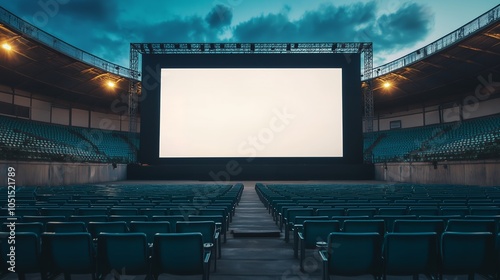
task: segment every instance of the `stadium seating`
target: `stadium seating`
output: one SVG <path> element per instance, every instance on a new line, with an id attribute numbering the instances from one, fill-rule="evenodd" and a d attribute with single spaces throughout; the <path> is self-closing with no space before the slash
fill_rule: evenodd
<path id="1" fill-rule="evenodd" d="M 136 232 L 134 233 L 101 233 L 98 238 L 97 247 L 97 273 L 103 277 L 109 274 L 113 274 L 116 279 L 120 279 L 121 275 L 144 275 L 149 276 L 150 272 L 149 251 L 146 234 L 144 233 Z M 116 276 L 120 274 L 120 278 Z"/>
<path id="2" fill-rule="evenodd" d="M 177 275 L 203 275 L 203 280 L 208 280 L 210 272 L 209 267 L 211 253 L 204 250 L 203 237 L 201 233 L 168 233 L 160 234 L 155 234 L 152 262 L 152 269 L 153 279 L 158 279 L 159 275 L 163 273 L 167 273 Z"/>
<path id="3" fill-rule="evenodd" d="M 368 133 L 365 136 L 364 150 L 373 155 L 374 162 L 409 161 L 423 161 L 468 160 L 493 158 L 497 158 L 500 151 L 499 145 L 500 141 L 500 115 L 493 115 L 464 121 L 419 127 Z"/>
<path id="4" fill-rule="evenodd" d="M 43 280 L 42 258 L 40 254 L 40 240 L 38 234 L 31 232 L 18 232 L 16 235 L 16 248 L 15 253 L 16 259 L 15 266 L 15 270 L 20 280 L 31 279 L 26 277 L 26 274 L 36 273 L 41 275 Z M 1 252 L 0 261 L 0 268 L 2 269 L 2 273 L 7 271 L 9 264 L 9 259 L 6 258 L 10 252 L 10 246 L 7 241 L 10 233 L 0 232 L 0 254 Z"/>
<path id="5" fill-rule="evenodd" d="M 66 279 L 70 279 L 70 274 L 80 274 L 91 275 L 91 279 L 97 279 L 95 271 L 95 266 L 94 247 L 90 233 L 49 233 L 45 232 L 41 236 L 43 267 L 44 271 L 51 274 L 56 275 L 59 273 L 63 273 Z"/>
<path id="6" fill-rule="evenodd" d="M 394 275 L 405 276 L 413 275 L 414 279 L 418 279 L 418 274 L 426 274 L 436 278 L 438 271 L 438 249 L 437 234 L 434 232 L 421 232 L 417 233 L 387 233 L 384 239 L 383 250 L 384 280 L 387 275 Z"/>
<path id="7" fill-rule="evenodd" d="M 356 276 L 369 274 L 379 278 L 382 274 L 382 237 L 377 233 L 355 233 L 331 232 L 328 238 L 327 251 L 320 251 L 320 255 L 322 259 L 323 267 L 323 280 L 329 279 L 329 275 L 352 276 Z"/>
<path id="8" fill-rule="evenodd" d="M 0 151 L 1 159 L 8 160 L 34 160 L 70 162 L 94 162 L 117 163 L 127 163 L 135 160 L 133 156 L 136 153 L 138 145 L 138 134 L 127 134 L 120 132 L 67 126 L 45 123 L 10 117 L 0 116 Z"/>

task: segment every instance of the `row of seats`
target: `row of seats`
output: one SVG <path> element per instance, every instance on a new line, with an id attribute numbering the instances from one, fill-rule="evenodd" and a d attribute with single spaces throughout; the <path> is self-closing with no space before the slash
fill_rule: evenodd
<path id="1" fill-rule="evenodd" d="M 321 248 L 319 252 L 321 259 L 324 280 L 329 279 L 330 275 L 354 276 L 370 274 L 379 279 L 394 275 L 399 276 L 414 276 L 414 279 L 418 279 L 418 275 L 423 274 L 434 279 L 443 279 L 443 275 L 469 275 L 469 279 L 474 279 L 474 274 L 482 274 L 497 280 L 500 272 L 500 235 L 494 235 L 488 232 L 445 232 L 440 235 L 434 232 L 406 233 L 388 233 L 384 235 L 374 232 L 360 233 L 333 232 L 328 235 L 325 248 Z M 302 266 L 307 272 L 307 267 Z"/>
<path id="2" fill-rule="evenodd" d="M 124 186 L 120 185 L 81 185 L 59 186 L 51 188 L 19 187 L 16 193 L 16 206 L 13 211 L 16 216 L 16 233 L 27 231 L 41 233 L 45 232 L 74 231 L 88 231 L 94 239 L 101 232 L 115 232 L 119 233 L 136 232 L 145 232 L 149 243 L 153 242 L 154 233 L 165 232 L 175 233 L 178 222 L 193 224 L 207 222 L 215 223 L 216 233 L 216 241 L 212 241 L 215 251 L 213 255 L 217 257 L 221 257 L 221 243 L 226 242 L 228 229 L 236 206 L 241 196 L 243 189 L 243 184 L 203 184 L 178 184 L 166 186 L 162 185 L 133 184 Z M 3 208 L 0 219 L 6 231 L 11 217 L 8 208 Z M 2 195 L 8 193 L 5 189 Z M 169 229 L 164 229 L 167 224 Z"/>
<path id="3" fill-rule="evenodd" d="M 448 203 L 456 203 L 467 204 L 472 202 L 476 203 L 489 202 L 498 202 L 500 198 L 500 187 L 494 187 L 451 185 L 429 184 L 357 184 L 268 184 L 256 183 L 256 189 L 260 198 L 265 205 L 272 204 L 277 200 L 290 200 L 297 203 L 304 201 L 309 202 L 313 201 L 325 203 L 333 202 L 384 203 L 433 203 L 437 205 Z"/>
<path id="4" fill-rule="evenodd" d="M 220 214 L 226 216 L 230 214 L 234 214 L 234 206 L 230 202 L 226 203 L 219 203 L 197 208 L 190 206 L 183 207 L 181 206 L 169 208 L 163 207 L 156 207 L 141 209 L 142 208 L 119 207 L 113 207 L 109 208 L 101 206 L 76 208 L 72 207 L 27 207 L 17 207 L 15 210 L 15 214 L 19 216 L 62 216 L 67 217 L 76 215 L 80 216 L 97 215 L 111 216 L 113 215 L 146 216 L 150 218 L 154 215 L 205 215 Z M 9 212 L 9 208 L 0 208 L 0 216 L 7 216 Z"/>
<path id="5" fill-rule="evenodd" d="M 500 187 L 479 187 L 444 185 L 423 185 L 407 184 L 381 185 L 365 184 L 361 185 L 323 184 L 265 184 L 257 183 L 256 188 L 259 197 L 279 226 L 284 229 L 286 243 L 289 239 L 292 231 L 294 256 L 300 259 L 300 265 L 303 272 L 307 272 L 313 258 L 306 258 L 308 254 L 322 246 L 327 248 L 319 248 L 322 253 L 323 278 L 328 280 L 330 275 L 351 276 L 365 274 L 372 274 L 377 278 L 384 278 L 388 275 L 410 275 L 426 274 L 438 279 L 447 274 L 466 274 L 483 273 L 497 277 L 496 266 L 500 267 L 499 250 L 495 248 L 495 238 L 499 232 L 500 224 L 500 210 L 498 202 Z M 467 263 L 462 271 L 452 268 L 449 261 L 450 255 L 442 253 L 443 249 L 447 252 L 475 245 L 473 240 L 468 244 L 447 246 L 440 240 L 445 240 L 454 235 L 488 236 L 487 262 L 484 255 L 478 255 L 473 251 L 466 252 L 477 262 Z M 418 239 L 420 235 L 431 236 L 434 255 L 429 253 L 429 246 L 423 246 Z M 400 235 L 407 239 L 406 244 L 416 246 L 415 251 L 410 247 L 395 246 L 389 249 L 394 242 Z M 411 256 L 419 253 L 421 249 L 426 249 L 421 258 L 432 256 L 433 260 L 422 265 L 422 261 Z M 374 243 L 363 241 L 356 236 L 370 236 Z M 355 240 L 352 244 L 345 244 L 351 237 Z M 317 244 L 318 240 L 326 244 Z M 482 271 L 483 266 L 488 268 Z M 367 258 L 371 258 L 369 264 Z"/>
<path id="6" fill-rule="evenodd" d="M 159 233 L 166 233 L 185 232 L 185 229 L 196 227 L 202 228 L 205 225 L 209 230 L 204 232 L 213 232 L 207 238 L 217 233 L 217 240 L 222 229 L 221 225 L 210 217 L 198 216 L 187 219 L 183 219 L 167 221 L 158 219 L 154 221 L 138 221 L 136 220 L 128 222 L 122 221 L 92 221 L 88 222 L 78 221 L 63 221 L 35 222 L 22 222 L 13 224 L 9 222 L 4 222 L 1 227 L 0 231 L 5 232 L 15 231 L 16 232 L 31 232 L 40 235 L 45 232 L 55 232 L 59 233 L 78 232 L 89 232 L 93 238 L 97 238 L 99 234 L 103 232 L 112 233 L 140 232 L 146 234 L 148 243 L 153 243 L 154 234 Z"/>
<path id="7" fill-rule="evenodd" d="M 293 226 L 294 238 L 293 248 L 296 259 L 300 250 L 300 260 L 303 261 L 305 257 L 305 249 L 313 249 L 318 241 L 326 241 L 329 233 L 334 232 L 357 233 L 364 233 L 375 232 L 383 236 L 388 233 L 406 233 L 429 232 L 434 232 L 439 235 L 445 232 L 487 232 L 495 235 L 499 233 L 500 221 L 480 219 L 469 220 L 457 219 L 444 220 L 438 219 L 415 220 L 409 219 L 397 219 L 389 226 L 384 219 L 374 219 L 364 218 L 340 220 L 333 220 L 322 217 L 302 217 L 296 221 Z"/>
<path id="8" fill-rule="evenodd" d="M 430 186 L 402 184 L 394 185 L 355 185 L 351 186 L 320 184 L 257 184 L 256 189 L 261 200 L 282 230 L 285 225 L 285 240 L 288 240 L 289 223 L 296 216 L 326 216 L 330 217 L 355 216 L 363 216 L 383 218 L 397 218 L 401 216 L 408 219 L 420 217 L 429 218 L 436 216 L 447 216 L 457 218 L 462 218 L 468 216 L 495 216 L 500 215 L 500 209 L 498 203 L 499 188 L 490 187 L 486 188 L 480 187 L 442 186 L 438 185 Z"/>
<path id="9" fill-rule="evenodd" d="M 101 233 L 95 242 L 90 233 L 84 232 L 61 233 L 47 232 L 41 234 L 40 239 L 36 233 L 20 232 L 16 234 L 15 263 L 15 270 L 20 279 L 26 279 L 26 274 L 33 273 L 39 273 L 42 279 L 51 279 L 60 274 L 64 274 L 65 279 L 71 279 L 71 274 L 81 274 L 90 275 L 92 279 L 106 279 L 110 275 L 118 280 L 122 275 L 142 275 L 151 276 L 156 280 L 161 273 L 184 275 L 191 275 L 202 274 L 204 280 L 208 279 L 212 257 L 212 247 L 204 241 L 202 234 L 198 232 L 180 233 L 158 233 L 154 235 L 153 247 L 148 246 L 146 234 L 142 233 Z M 7 271 L 9 267 L 9 261 L 8 257 L 11 250 L 7 242 L 9 233 L 0 233 L 1 265 L 3 271 Z"/>
<path id="10" fill-rule="evenodd" d="M 498 143 L 500 143 L 500 114 L 491 116 L 473 119 L 451 123 L 432 125 L 421 127 L 393 130 L 369 133 L 364 134 L 365 142 L 364 148 L 365 152 L 372 153 L 374 162 L 399 161 L 420 161 L 473 159 L 496 158 L 499 152 Z"/>
<path id="11" fill-rule="evenodd" d="M 170 231 L 174 233 L 177 222 L 192 221 L 212 221 L 217 224 L 218 231 L 224 238 L 224 243 L 227 239 L 227 233 L 229 226 L 229 220 L 224 215 L 165 215 L 148 217 L 143 215 L 128 216 L 126 215 L 113 215 L 109 216 L 99 215 L 91 215 L 87 216 L 72 216 L 68 217 L 60 216 L 30 216 L 16 217 L 16 228 L 20 231 L 30 231 L 38 233 L 45 231 L 54 231 L 48 226 L 51 225 L 60 228 L 64 228 L 68 227 L 68 230 L 76 229 L 80 228 L 80 223 L 89 227 L 89 231 L 94 235 L 102 228 L 106 229 L 108 226 L 112 229 L 118 232 L 122 232 L 135 223 L 147 224 L 166 223 L 170 224 Z M 12 222 L 12 217 L 0 217 L 5 226 Z"/>
<path id="12" fill-rule="evenodd" d="M 3 116 L 0 116 L 0 148 L 2 151 L 3 159 L 16 160 L 22 160 L 26 159 L 33 160 L 67 161 L 86 162 L 121 162 L 126 163 L 135 161 L 135 155 L 138 149 L 138 134 L 124 133 L 120 132 L 59 125 L 39 122 Z"/>
<path id="13" fill-rule="evenodd" d="M 148 205 L 157 206 L 174 206 L 183 205 L 202 206 L 214 203 L 230 201 L 235 204 L 240 197 L 243 186 L 242 184 L 203 184 L 185 184 L 163 185 L 142 184 L 120 185 L 69 185 L 48 187 L 18 187 L 16 190 L 16 206 L 25 206 L 36 205 L 40 207 L 47 206 L 59 206 L 80 207 L 100 205 L 104 207 L 121 206 L 131 206 L 136 205 L 143 207 Z M 0 194 L 0 198 L 7 198 L 7 190 Z"/>

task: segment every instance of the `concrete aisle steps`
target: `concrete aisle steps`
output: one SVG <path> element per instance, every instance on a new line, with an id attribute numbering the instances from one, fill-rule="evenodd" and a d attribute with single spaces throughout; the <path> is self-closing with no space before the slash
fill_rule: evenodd
<path id="1" fill-rule="evenodd" d="M 210 279 L 215 280 L 243 280 L 308 279 L 321 279 L 319 270 L 308 274 L 301 273 L 299 269 L 299 261 L 293 257 L 293 242 L 287 243 L 284 242 L 284 234 L 280 232 L 277 226 L 259 198 L 255 190 L 255 183 L 245 183 L 245 187 L 242 196 L 229 230 L 236 234 L 229 234 L 227 242 L 222 247 L 222 258 L 218 262 L 217 272 L 211 274 Z"/>

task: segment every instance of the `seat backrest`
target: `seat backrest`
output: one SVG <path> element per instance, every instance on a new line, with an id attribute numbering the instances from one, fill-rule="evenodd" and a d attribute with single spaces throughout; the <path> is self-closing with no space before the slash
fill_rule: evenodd
<path id="1" fill-rule="evenodd" d="M 439 237 L 444 230 L 444 224 L 443 220 L 438 219 L 428 220 L 407 220 L 401 219 L 403 220 L 395 220 L 393 227 L 393 232 L 408 233 L 415 232 L 436 232 Z"/>
<path id="2" fill-rule="evenodd" d="M 147 215 L 150 219 L 154 216 L 156 215 L 159 216 L 164 215 L 168 215 L 169 211 L 168 208 L 149 208 L 147 209 L 142 209 L 138 212 L 142 215 Z"/>
<path id="3" fill-rule="evenodd" d="M 46 208 L 41 208 L 40 211 L 41 215 L 52 216 L 63 216 L 68 217 L 72 215 L 76 212 L 75 208 L 69 207 L 48 207 Z"/>
<path id="4" fill-rule="evenodd" d="M 40 214 L 39 209 L 34 207 L 17 207 L 15 213 L 20 216 L 36 216 Z"/>
<path id="5" fill-rule="evenodd" d="M 203 274 L 203 259 L 204 255 L 203 242 L 203 237 L 201 233 L 197 232 L 195 233 L 159 233 L 155 235 L 152 260 L 152 269 L 153 275 L 158 275 L 162 273 L 166 273 L 180 275 L 184 275 Z"/>
<path id="6" fill-rule="evenodd" d="M 154 240 L 154 235 L 157 233 L 170 233 L 170 223 L 166 221 L 132 221 L 129 226 L 130 228 L 130 232 L 137 232 L 146 234 L 148 243 L 152 244 Z"/>
<path id="7" fill-rule="evenodd" d="M 314 209 L 310 208 L 289 208 L 286 213 L 286 217 L 288 222 L 293 222 L 296 216 L 313 216 L 314 214 Z"/>
<path id="8" fill-rule="evenodd" d="M 91 237 L 90 233 L 85 233 L 81 232 L 77 233 L 48 233 L 46 232 L 41 235 L 43 266 L 46 271 L 52 273 L 85 274 L 91 274 L 95 272 L 95 267 L 92 237 Z"/>
<path id="9" fill-rule="evenodd" d="M 473 215 L 500 215 L 500 208 L 496 207 L 470 207 L 470 214 Z"/>
<path id="10" fill-rule="evenodd" d="M 176 223 L 180 221 L 187 221 L 188 219 L 187 215 L 185 218 L 183 215 L 161 215 L 159 216 L 155 215 L 151 218 L 153 222 L 154 221 L 166 221 L 170 223 L 170 231 L 171 233 L 176 232 Z"/>
<path id="11" fill-rule="evenodd" d="M 200 209 L 199 211 L 199 215 L 220 215 L 224 217 L 228 216 L 227 215 L 227 211 L 226 210 L 221 208 L 222 209 L 216 209 L 214 208 L 210 209 L 204 208 L 206 209 Z"/>
<path id="12" fill-rule="evenodd" d="M 349 216 L 366 216 L 373 217 L 377 212 L 376 208 L 369 208 L 362 207 L 358 208 L 348 208 L 346 211 L 346 215 Z"/>
<path id="13" fill-rule="evenodd" d="M 387 232 L 392 232 L 393 230 L 393 225 L 395 220 L 400 219 L 416 219 L 417 217 L 413 215 L 375 215 L 374 218 L 381 219 L 383 219 L 385 222 L 385 227 Z"/>
<path id="14" fill-rule="evenodd" d="M 303 224 L 304 221 L 309 220 L 329 220 L 329 217 L 327 216 L 296 216 L 293 222 L 295 224 Z"/>
<path id="15" fill-rule="evenodd" d="M 407 210 L 408 211 L 406 207 L 380 207 L 377 212 L 378 215 L 403 215 L 407 214 Z"/>
<path id="16" fill-rule="evenodd" d="M 380 276 L 382 272 L 382 257 L 381 259 L 382 237 L 377 233 L 359 233 L 331 232 L 328 238 L 328 274 L 335 275 L 352 276 L 370 274 Z"/>
<path id="17" fill-rule="evenodd" d="M 470 211 L 468 207 L 441 207 L 440 212 L 441 215 L 458 215 L 461 217 L 465 217 L 465 216 L 470 214 Z"/>
<path id="18" fill-rule="evenodd" d="M 438 270 L 437 264 L 438 262 L 438 235 L 434 232 L 416 232 L 414 233 L 388 233 L 385 235 L 383 247 L 384 271 L 386 275 L 414 275 L 428 273 L 435 276 Z"/>
<path id="19" fill-rule="evenodd" d="M 176 233 L 187 233 L 198 232 L 202 234 L 204 243 L 215 243 L 214 235 L 215 233 L 215 222 L 211 221 L 179 221 L 176 225 Z"/>
<path id="20" fill-rule="evenodd" d="M 46 231 L 49 232 L 59 232 L 63 233 L 64 232 L 87 232 L 87 230 L 86 226 L 84 222 L 80 221 L 81 222 L 47 222 L 46 225 Z"/>
<path id="21" fill-rule="evenodd" d="M 227 230 L 226 218 L 224 216 L 220 215 L 189 215 L 188 218 L 189 221 L 212 221 L 216 224 L 216 228 L 219 227 L 221 232 L 226 232 Z"/>
<path id="22" fill-rule="evenodd" d="M 107 207 L 92 207 L 88 208 L 79 208 L 78 211 L 78 215 L 108 215 L 108 213 L 109 211 Z"/>
<path id="23" fill-rule="evenodd" d="M 492 273 L 495 267 L 494 262 L 495 257 L 494 246 L 495 241 L 494 236 L 491 232 L 458 232 L 444 231 L 441 237 L 441 265 L 444 274 Z"/>
<path id="24" fill-rule="evenodd" d="M 117 221 L 113 222 L 89 222 L 88 225 L 88 232 L 91 234 L 93 238 L 97 238 L 98 235 L 103 232 L 110 233 L 122 233 L 127 232 L 128 228 L 127 229 L 127 224 L 123 221 Z"/>
<path id="25" fill-rule="evenodd" d="M 78 215 L 73 215 L 68 218 L 69 221 L 80 221 L 85 223 L 86 224 L 87 224 L 92 221 L 93 222 L 106 222 L 107 220 L 107 215 L 82 215 L 84 216 Z"/>
<path id="26" fill-rule="evenodd" d="M 128 224 L 132 221 L 146 221 L 148 220 L 148 216 L 146 215 L 109 215 L 108 217 L 108 221 L 123 221 L 127 223 Z"/>
<path id="27" fill-rule="evenodd" d="M 169 209 L 170 216 L 171 215 L 181 215 L 187 218 L 190 215 L 195 215 L 199 214 L 199 210 L 197 208 L 191 207 L 173 207 Z"/>
<path id="28" fill-rule="evenodd" d="M 439 215 L 439 208 L 437 207 L 410 207 L 408 213 L 408 214 L 413 215 L 419 216 L 424 215 Z"/>
<path id="29" fill-rule="evenodd" d="M 64 216 L 24 216 L 23 218 L 23 222 L 40 222 L 44 224 L 44 226 L 47 222 L 56 221 L 66 221 L 66 217 Z"/>
<path id="30" fill-rule="evenodd" d="M 495 220 L 490 220 L 468 219 L 450 219 L 448 222 L 445 231 L 464 232 L 487 232 L 496 233 L 496 225 Z"/>
<path id="31" fill-rule="evenodd" d="M 348 219 L 344 221 L 342 231 L 345 232 L 353 232 L 351 233 L 360 232 L 376 232 L 380 234 L 382 237 L 385 233 L 385 224 L 384 220 L 380 219 L 355 220 L 350 220 Z"/>
<path id="32" fill-rule="evenodd" d="M 340 222 L 333 220 L 305 220 L 303 223 L 303 227 L 302 232 L 304 239 L 305 244 L 305 248 L 311 249 L 316 247 L 316 242 L 321 241 L 326 242 L 330 233 L 333 232 L 340 232 Z"/>
<path id="33" fill-rule="evenodd" d="M 31 232 L 36 234 L 39 236 L 44 230 L 44 224 L 40 222 L 25 222 L 17 223 L 16 221 L 15 226 L 15 231 L 18 232 Z M 10 232 L 9 226 L 12 223 L 8 222 L 3 222 L 1 231 L 8 232 Z"/>
<path id="34" fill-rule="evenodd" d="M 109 209 L 109 215 L 137 215 L 138 213 L 138 209 L 136 208 L 127 208 L 121 207 L 113 208 L 113 207 Z"/>
<path id="35" fill-rule="evenodd" d="M 345 214 L 345 209 L 343 208 L 328 208 L 330 209 L 324 208 L 326 209 L 317 209 L 316 211 L 316 215 L 321 216 L 330 216 L 328 217 L 335 216 L 344 216 Z"/>
<path id="36" fill-rule="evenodd" d="M 23 232 L 17 231 L 15 237 L 15 262 L 13 263 L 15 266 L 15 271 L 19 273 L 31 273 L 40 272 L 41 270 L 40 244 L 39 237 L 36 233 L 30 232 Z M 9 267 L 11 267 L 9 254 L 11 253 L 11 248 L 12 244 L 9 244 L 9 240 L 10 232 L 0 232 L 0 267 L 2 271 L 8 271 Z"/>
<path id="37" fill-rule="evenodd" d="M 97 255 L 98 272 L 103 275 L 114 273 L 129 275 L 148 274 L 149 258 L 149 248 L 147 242 L 147 238 L 145 233 L 136 232 L 132 233 L 101 233 L 98 238 Z"/>

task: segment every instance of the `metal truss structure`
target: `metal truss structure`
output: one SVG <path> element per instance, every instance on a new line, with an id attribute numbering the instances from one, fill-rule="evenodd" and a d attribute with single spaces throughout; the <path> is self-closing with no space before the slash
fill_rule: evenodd
<path id="1" fill-rule="evenodd" d="M 140 76 L 139 67 L 139 54 L 248 54 L 255 53 L 264 54 L 322 53 L 335 53 L 344 54 L 348 61 L 350 54 L 361 54 L 363 59 L 362 71 L 361 75 L 363 83 L 362 83 L 364 107 L 364 128 L 365 132 L 373 132 L 373 126 L 374 107 L 373 102 L 373 91 L 371 79 L 373 75 L 373 46 L 371 42 L 338 42 L 334 43 L 130 43 L 130 68 L 132 79 L 130 79 L 129 95 L 130 131 L 137 132 L 137 116 L 138 102 L 140 99 L 140 84 L 138 81 Z M 365 155 L 365 161 L 369 161 L 370 157 Z"/>

